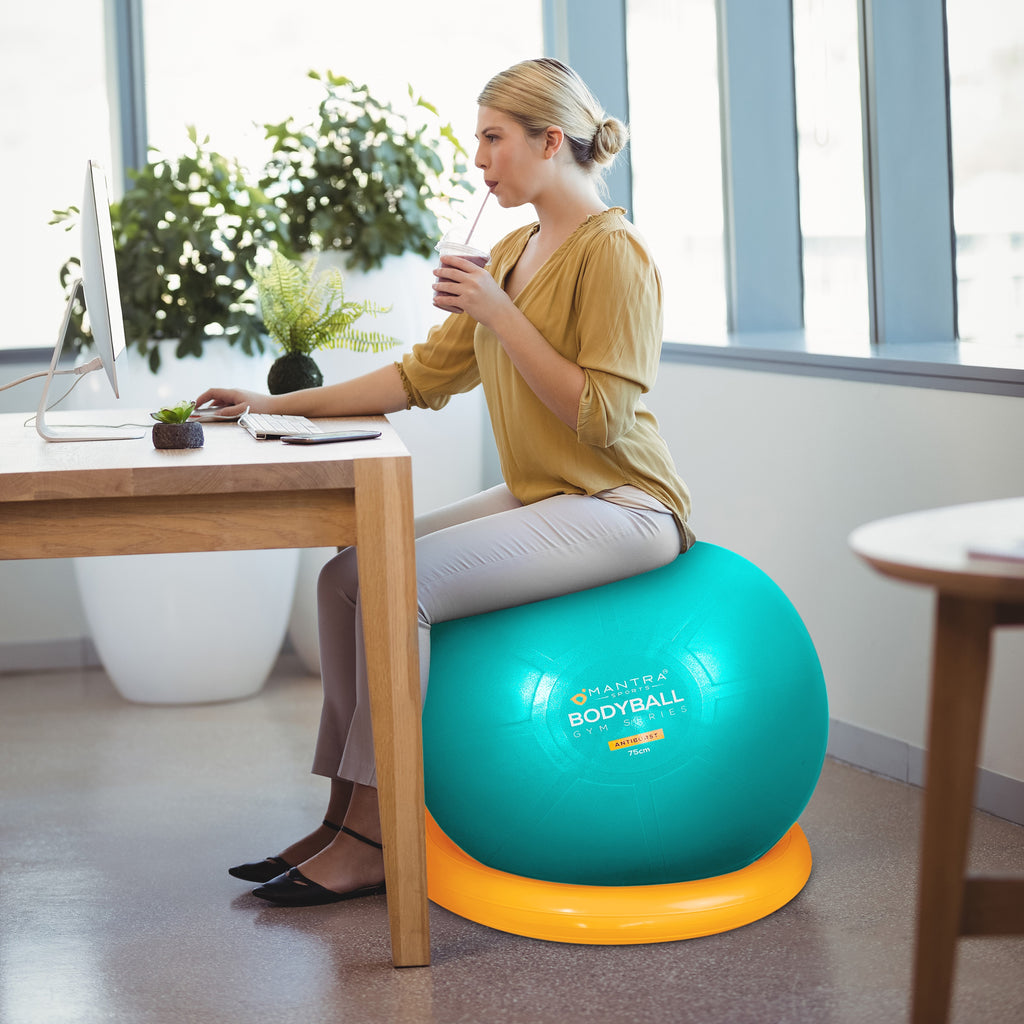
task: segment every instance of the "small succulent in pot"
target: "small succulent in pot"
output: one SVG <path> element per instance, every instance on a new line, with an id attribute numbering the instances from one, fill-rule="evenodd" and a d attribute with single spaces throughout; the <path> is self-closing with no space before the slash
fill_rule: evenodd
<path id="1" fill-rule="evenodd" d="M 202 424 L 190 418 L 195 408 L 195 402 L 181 401 L 176 406 L 163 408 L 157 412 L 149 414 L 157 421 L 152 430 L 153 447 L 160 449 L 181 449 L 202 447 L 204 443 L 204 434 Z"/>
<path id="2" fill-rule="evenodd" d="M 283 353 L 271 366 L 268 376 L 268 388 L 271 394 L 281 394 L 321 385 L 323 381 L 322 373 L 311 354 L 320 348 L 346 348 L 356 351 L 378 351 L 400 344 L 399 340 L 381 333 L 358 330 L 352 325 L 364 315 L 375 316 L 389 310 L 370 301 L 345 301 L 343 275 L 336 266 L 317 273 L 308 263 L 290 259 L 273 250 L 267 264 L 248 268 L 257 286 L 262 319 L 268 333 Z"/>

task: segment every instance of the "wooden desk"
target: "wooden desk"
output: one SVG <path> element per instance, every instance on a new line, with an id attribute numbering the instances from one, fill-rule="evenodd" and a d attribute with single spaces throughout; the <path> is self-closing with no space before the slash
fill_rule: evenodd
<path id="1" fill-rule="evenodd" d="M 358 545 L 371 709 L 374 730 L 394 966 L 427 965 L 430 957 L 424 832 L 421 709 L 416 630 L 416 590 L 410 455 L 384 417 L 367 417 L 335 422 L 348 426 L 373 426 L 383 432 L 377 440 L 306 447 L 256 441 L 235 424 L 206 424 L 204 448 L 185 451 L 157 451 L 148 439 L 48 444 L 24 424 L 25 414 L 0 415 L 0 559 L 353 545 Z M 146 412 L 120 410 L 116 413 L 77 413 L 93 422 L 147 422 Z"/>
<path id="2" fill-rule="evenodd" d="M 941 1024 L 946 1021 L 952 988 L 956 938 L 968 935 L 1024 933 L 1024 879 L 964 878 L 977 762 L 988 674 L 991 632 L 998 626 L 1024 624 L 1024 564 L 970 557 L 968 552 L 975 543 L 1024 534 L 1024 498 L 951 507 L 895 517 L 861 527 L 850 536 L 851 548 L 877 570 L 893 578 L 935 587 L 938 596 L 932 672 L 913 998 L 914 1024 Z"/>

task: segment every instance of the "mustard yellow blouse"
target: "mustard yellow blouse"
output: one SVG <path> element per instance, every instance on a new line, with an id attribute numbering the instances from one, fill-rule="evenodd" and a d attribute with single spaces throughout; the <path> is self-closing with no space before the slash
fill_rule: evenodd
<path id="1" fill-rule="evenodd" d="M 639 399 L 655 382 L 661 348 L 662 291 L 659 273 L 641 237 L 618 207 L 588 217 L 533 276 L 514 302 L 558 353 L 582 366 L 586 377 L 574 431 L 544 405 L 518 373 L 494 333 L 465 314 L 452 314 L 397 364 L 411 404 L 422 408 L 441 409 L 453 394 L 467 392 L 482 382 L 504 480 L 514 495 L 525 505 L 560 493 L 592 494 L 629 484 L 655 497 L 674 513 L 686 548 L 694 539 L 688 524 L 690 498 L 651 413 Z M 489 271 L 502 287 L 538 224 L 514 230 L 493 248 Z"/>

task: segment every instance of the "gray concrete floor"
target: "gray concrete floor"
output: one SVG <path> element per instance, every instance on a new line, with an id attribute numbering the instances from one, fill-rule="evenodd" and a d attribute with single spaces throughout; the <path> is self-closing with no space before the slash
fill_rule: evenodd
<path id="1" fill-rule="evenodd" d="M 101 671 L 0 676 L 0 1020 L 7 1024 L 278 1024 L 410 1022 L 543 1024 L 547 1022 L 792 1022 L 858 1024 L 905 1021 L 910 983 L 920 790 L 829 761 L 802 822 L 816 860 L 809 883 L 795 900 L 769 918 L 729 933 L 677 943 L 610 947 L 561 945 L 500 933 L 431 906 L 433 967 L 395 971 L 390 965 L 385 898 L 377 897 L 334 906 L 287 910 L 266 905 L 225 872 L 228 865 L 276 852 L 322 817 L 326 783 L 306 774 L 319 707 L 319 684 L 284 658 L 262 694 L 246 701 L 206 706 L 146 707 L 123 702 Z M 1024 1021 L 1024 938 L 975 938 L 959 943 L 953 1022 Z M 978 813 L 971 857 L 976 870 L 1024 871 L 1024 828 Z"/>

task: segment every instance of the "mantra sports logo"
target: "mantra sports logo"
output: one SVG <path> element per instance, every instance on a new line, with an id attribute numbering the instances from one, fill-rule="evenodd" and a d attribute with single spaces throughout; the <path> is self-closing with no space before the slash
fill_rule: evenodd
<path id="1" fill-rule="evenodd" d="M 684 711 L 685 698 L 668 685 L 669 670 L 663 669 L 656 673 L 640 675 L 601 686 L 584 689 L 570 697 L 571 703 L 584 710 L 571 710 L 567 711 L 569 727 L 575 729 L 605 723 L 612 719 L 621 718 L 626 723 L 639 725 L 648 718 L 656 718 L 658 708 L 663 717 L 667 708 Z"/>

